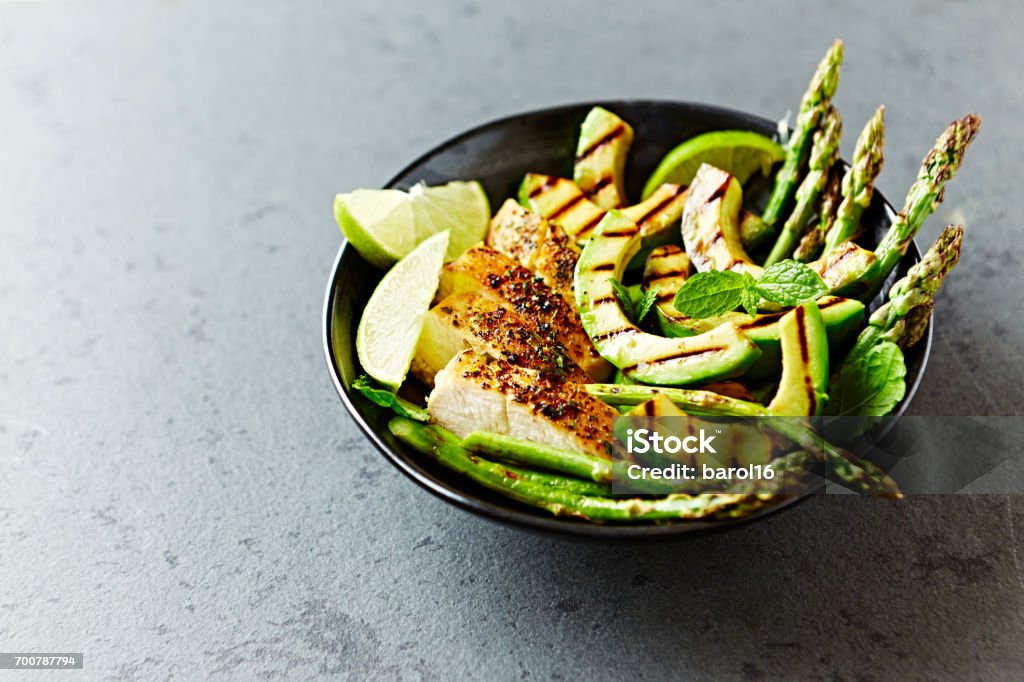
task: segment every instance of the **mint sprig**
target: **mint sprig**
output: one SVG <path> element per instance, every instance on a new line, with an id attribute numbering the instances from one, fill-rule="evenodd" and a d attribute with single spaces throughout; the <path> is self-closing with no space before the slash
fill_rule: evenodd
<path id="1" fill-rule="evenodd" d="M 680 288 L 674 300 L 674 305 L 678 311 L 689 317 L 697 319 L 711 317 L 742 307 L 749 315 L 755 315 L 759 304 L 763 300 L 788 307 L 798 305 L 804 301 L 815 299 L 828 292 L 828 288 L 817 273 L 807 265 L 791 260 L 786 260 L 769 266 L 757 280 L 748 272 L 741 273 L 716 270 L 698 273 L 689 278 Z"/>
<path id="2" fill-rule="evenodd" d="M 830 387 L 831 398 L 826 410 L 828 414 L 839 416 L 866 416 L 879 417 L 888 414 L 904 398 L 906 387 L 905 382 L 906 368 L 903 355 L 897 344 L 884 340 L 865 353 L 848 356 L 841 366 L 837 378 Z"/>
<path id="3" fill-rule="evenodd" d="M 742 304 L 744 299 L 744 292 L 748 290 L 749 285 L 742 274 L 730 271 L 715 271 L 698 272 L 687 279 L 679 289 L 674 300 L 674 307 L 687 316 L 694 318 L 703 318 L 718 315 L 736 308 Z"/>
<path id="4" fill-rule="evenodd" d="M 634 300 L 629 291 L 628 288 L 615 279 L 611 279 L 611 283 L 617 299 L 624 313 L 634 324 L 638 324 L 644 319 L 651 309 L 657 299 L 657 293 L 653 290 L 647 290 L 639 300 Z"/>
<path id="5" fill-rule="evenodd" d="M 826 293 L 828 288 L 816 271 L 805 264 L 792 260 L 784 260 L 767 267 L 756 282 L 757 291 L 764 299 L 786 306 L 795 306 L 807 300 L 813 300 Z"/>

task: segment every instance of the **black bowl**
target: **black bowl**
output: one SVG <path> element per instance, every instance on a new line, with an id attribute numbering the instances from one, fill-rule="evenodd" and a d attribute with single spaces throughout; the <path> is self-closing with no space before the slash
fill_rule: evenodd
<path id="1" fill-rule="evenodd" d="M 775 122 L 757 116 L 711 106 L 681 102 L 632 100 L 574 104 L 508 117 L 467 131 L 427 152 L 396 175 L 385 187 L 405 189 L 422 180 L 431 185 L 456 180 L 480 180 L 494 209 L 514 194 L 524 174 L 531 171 L 570 178 L 580 123 L 593 106 L 606 107 L 628 121 L 636 132 L 627 167 L 627 192 L 635 202 L 645 180 L 665 153 L 683 140 L 711 130 L 744 129 L 771 136 L 776 130 Z M 353 345 L 360 312 L 383 273 L 367 264 L 347 242 L 339 250 L 326 291 L 323 334 L 327 364 L 339 396 L 358 426 L 393 465 L 426 489 L 450 503 L 490 519 L 520 528 L 608 540 L 653 539 L 731 527 L 792 505 L 798 497 L 737 520 L 684 521 L 655 525 L 598 524 L 571 518 L 554 517 L 547 512 L 530 508 L 483 488 L 425 458 L 393 437 L 386 426 L 393 413 L 373 404 L 351 389 L 352 382 L 361 374 Z M 916 391 L 925 367 L 932 340 L 931 325 L 926 339 L 906 354 L 908 392 L 894 414 L 901 417 Z M 896 212 L 877 191 L 872 205 L 864 214 L 865 235 L 860 242 L 870 246 L 885 232 Z M 921 258 L 916 245 L 912 246 L 883 290 Z"/>

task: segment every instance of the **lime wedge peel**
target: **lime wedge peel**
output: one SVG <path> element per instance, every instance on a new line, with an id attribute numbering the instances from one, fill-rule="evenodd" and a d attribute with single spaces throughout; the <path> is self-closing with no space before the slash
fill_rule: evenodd
<path id="1" fill-rule="evenodd" d="M 358 359 L 365 372 L 380 384 L 397 391 L 409 370 L 425 315 L 437 289 L 441 270 L 449 244 L 450 233 L 445 231 L 426 239 L 385 274 L 373 292 L 362 314 L 356 333 L 356 348 Z"/>
<path id="2" fill-rule="evenodd" d="M 666 182 L 683 185 L 689 185 L 701 164 L 707 163 L 730 173 L 741 183 L 746 182 L 754 173 L 759 171 L 767 175 L 773 165 L 784 158 L 785 152 L 781 146 L 769 138 L 754 132 L 733 130 L 735 131 L 716 131 L 702 134 L 685 141 L 666 154 L 646 183 L 643 192 L 643 199 L 647 199 L 659 186 Z"/>
<path id="3" fill-rule="evenodd" d="M 370 264 L 382 269 L 388 268 L 407 255 L 422 241 L 444 230 L 451 230 L 451 236 L 448 246 L 448 259 L 454 259 L 469 247 L 483 239 L 490 219 L 490 208 L 486 194 L 478 182 L 453 181 L 443 185 L 429 187 L 419 183 L 407 192 L 393 189 L 359 190 L 336 196 L 334 207 L 336 220 L 349 242 Z"/>

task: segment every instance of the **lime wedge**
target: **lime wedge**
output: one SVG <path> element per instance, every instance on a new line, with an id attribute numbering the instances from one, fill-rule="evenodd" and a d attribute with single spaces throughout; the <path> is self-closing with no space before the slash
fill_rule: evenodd
<path id="1" fill-rule="evenodd" d="M 358 359 L 366 373 L 382 385 L 395 390 L 402 384 L 409 369 L 427 310 L 438 286 L 440 273 L 449 244 L 450 233 L 446 231 L 428 238 L 415 248 L 384 275 L 372 294 L 363 312 L 357 329 L 356 348 Z"/>
<path id="2" fill-rule="evenodd" d="M 449 259 L 456 258 L 468 248 L 483 239 L 490 219 L 490 210 L 487 196 L 479 183 L 456 181 L 431 188 L 419 183 L 407 192 L 393 189 L 374 190 L 364 189 L 336 196 L 334 207 L 336 220 L 348 240 L 367 261 L 379 268 L 386 269 L 408 254 L 422 241 L 444 230 L 452 231 L 447 254 Z"/>
<path id="3" fill-rule="evenodd" d="M 765 136 L 747 131 L 716 131 L 703 134 L 688 140 L 677 146 L 664 157 L 650 177 L 643 190 L 643 199 L 647 199 L 664 182 L 689 186 L 701 163 L 707 163 L 728 172 L 743 184 L 757 171 L 768 174 L 773 164 L 782 160 L 785 154 L 782 147 Z"/>

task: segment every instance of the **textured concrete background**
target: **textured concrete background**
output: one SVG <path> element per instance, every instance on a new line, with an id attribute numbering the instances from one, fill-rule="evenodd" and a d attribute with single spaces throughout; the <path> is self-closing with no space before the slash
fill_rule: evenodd
<path id="1" fill-rule="evenodd" d="M 468 126 L 516 111 L 591 98 L 644 97 L 694 99 L 778 117 L 796 104 L 815 61 L 837 34 L 848 42 L 838 104 L 853 131 L 880 101 L 888 106 L 887 162 L 881 189 L 901 197 L 934 136 L 955 116 L 978 109 L 986 123 L 943 207 L 924 230 L 928 240 L 950 219 L 968 222 L 966 255 L 939 302 L 936 348 L 915 414 L 1022 414 L 1022 233 L 1016 208 L 1024 134 L 1019 43 L 1024 15 L 1018 2 L 878 2 L 822 11 L 812 2 L 682 3 L 673 0 L 632 7 L 522 1 L 497 10 L 463 2 L 397 3 L 385 10 L 334 2 L 256 8 L 250 3 L 3 3 L 0 10 L 0 447 L 0 650 L 84 651 L 87 678 L 311 677 L 319 674 L 410 679 L 613 678 L 1024 678 L 1024 497 L 914 498 L 898 505 L 834 495 L 741 530 L 668 546 L 617 548 L 569 544 L 509 531 L 450 508 L 408 482 L 367 445 L 334 396 L 321 356 L 319 325 L 323 290 L 340 237 L 329 210 L 335 191 L 380 184 L 412 157 Z"/>

